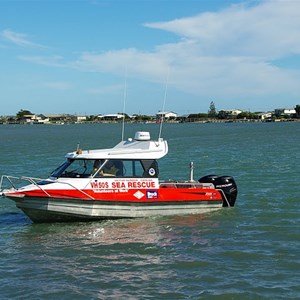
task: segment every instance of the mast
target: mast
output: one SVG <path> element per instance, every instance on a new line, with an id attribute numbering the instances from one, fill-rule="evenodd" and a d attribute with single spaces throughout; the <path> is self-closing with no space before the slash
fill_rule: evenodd
<path id="1" fill-rule="evenodd" d="M 167 92 L 169 77 L 170 70 L 168 68 L 168 70 L 165 86 L 165 90 L 163 104 L 162 111 L 164 114 L 166 100 L 167 96 Z M 160 123 L 159 135 L 158 139 L 159 141 L 161 137 L 162 127 L 163 122 L 164 118 L 163 113 L 162 116 Z"/>
<path id="2" fill-rule="evenodd" d="M 123 109 L 122 116 L 123 114 L 122 128 L 122 132 L 121 141 L 125 140 L 124 139 L 125 122 L 125 108 L 127 92 L 127 67 L 126 67 L 124 83 L 124 87 L 123 102 Z"/>

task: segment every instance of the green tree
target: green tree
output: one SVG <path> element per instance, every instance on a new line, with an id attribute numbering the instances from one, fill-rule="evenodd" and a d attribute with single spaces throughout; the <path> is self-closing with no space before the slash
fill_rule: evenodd
<path id="1" fill-rule="evenodd" d="M 24 115 L 32 115 L 32 114 L 29 110 L 25 110 L 21 109 L 16 115 L 17 118 L 20 119 L 24 117 Z"/>
<path id="2" fill-rule="evenodd" d="M 238 114 L 236 118 L 239 119 L 258 119 L 258 115 L 256 113 L 248 112 L 244 111 L 246 112 L 243 112 L 239 114 Z"/>
<path id="3" fill-rule="evenodd" d="M 138 122 L 146 122 L 151 120 L 151 116 L 144 115 L 134 114 L 135 118 L 135 121 Z"/>
<path id="4" fill-rule="evenodd" d="M 296 105 L 295 109 L 296 111 L 296 117 L 299 118 L 300 118 L 300 105 Z"/>
<path id="5" fill-rule="evenodd" d="M 215 102 L 211 101 L 210 106 L 208 112 L 208 117 L 211 118 L 216 118 L 217 114 L 216 108 L 214 103 Z"/>

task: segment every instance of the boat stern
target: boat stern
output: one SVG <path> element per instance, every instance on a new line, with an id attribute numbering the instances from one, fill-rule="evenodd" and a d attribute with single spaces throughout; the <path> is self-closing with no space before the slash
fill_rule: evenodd
<path id="1" fill-rule="evenodd" d="M 223 199 L 223 207 L 233 207 L 237 198 L 238 191 L 236 183 L 233 177 L 229 176 L 228 176 L 206 175 L 208 176 L 201 177 L 198 181 L 198 182 L 203 183 L 212 183 L 217 190 L 221 191 Z"/>

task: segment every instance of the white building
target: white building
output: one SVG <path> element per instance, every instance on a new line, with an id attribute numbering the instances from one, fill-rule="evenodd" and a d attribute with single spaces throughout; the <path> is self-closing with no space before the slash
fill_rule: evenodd
<path id="1" fill-rule="evenodd" d="M 236 116 L 242 113 L 244 111 L 237 109 L 232 109 L 228 110 L 224 110 L 227 114 L 232 116 Z"/>
<path id="2" fill-rule="evenodd" d="M 76 116 L 77 120 L 77 122 L 81 122 L 86 121 L 87 117 L 85 116 Z"/>
<path id="3" fill-rule="evenodd" d="M 219 111 L 219 115 L 225 118 L 231 117 L 235 117 L 242 113 L 244 111 L 237 109 L 231 109 L 227 110 L 221 110 Z"/>
<path id="4" fill-rule="evenodd" d="M 295 114 L 296 114 L 296 110 L 293 108 L 282 108 L 278 109 L 275 109 L 275 114 L 277 117 L 282 116 L 291 116 Z"/>
<path id="5" fill-rule="evenodd" d="M 116 113 L 118 114 L 114 114 L 98 115 L 98 117 L 99 119 L 104 120 L 110 121 L 115 120 L 119 120 L 125 117 L 125 115 L 123 114 Z"/>
<path id="6" fill-rule="evenodd" d="M 283 112 L 283 114 L 289 115 L 294 114 L 296 114 L 296 110 L 294 109 L 284 109 Z"/>
<path id="7" fill-rule="evenodd" d="M 49 118 L 48 118 L 41 114 L 37 115 L 35 114 L 31 114 L 29 115 L 25 115 L 23 116 L 23 120 L 27 123 L 36 123 L 43 124 L 49 122 Z"/>
<path id="8" fill-rule="evenodd" d="M 159 119 L 163 119 L 161 118 L 168 119 L 176 119 L 178 116 L 178 114 L 174 112 L 159 112 L 156 114 L 156 118 Z"/>
<path id="9" fill-rule="evenodd" d="M 264 120 L 273 118 L 272 117 L 272 112 L 262 112 L 257 114 L 259 118 L 259 119 Z"/>

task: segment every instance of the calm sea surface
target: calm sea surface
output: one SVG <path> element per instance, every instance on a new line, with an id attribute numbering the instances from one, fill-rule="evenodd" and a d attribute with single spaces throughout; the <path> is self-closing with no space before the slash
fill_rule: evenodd
<path id="1" fill-rule="evenodd" d="M 300 299 L 300 167 L 300 122 L 294 123 L 164 124 L 162 135 L 169 143 L 169 155 L 160 161 L 160 177 L 166 179 L 189 179 L 189 161 L 194 161 L 195 180 L 206 174 L 232 175 L 236 179 L 239 191 L 236 207 L 202 215 L 196 215 L 66 224 L 32 224 L 21 211 L 16 208 L 14 203 L 4 198 L 0 198 L 0 299 Z M 87 149 L 113 146 L 121 140 L 121 125 L 116 124 L 76 125 L 0 125 L 0 174 L 45 177 L 64 160 L 65 153 L 75 150 L 79 142 L 82 149 Z M 150 131 L 153 138 L 157 138 L 159 130 L 157 124 L 125 125 L 125 137 L 131 137 L 137 129 Z"/>

